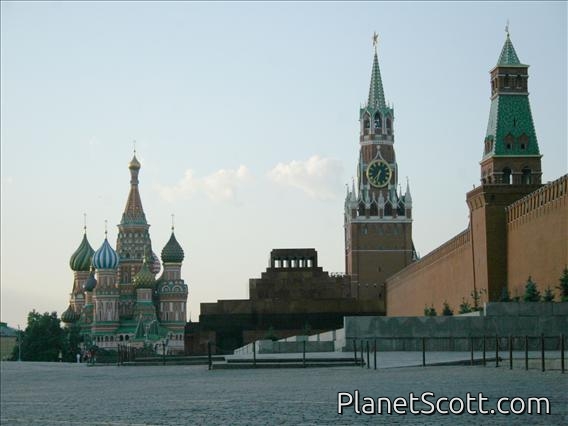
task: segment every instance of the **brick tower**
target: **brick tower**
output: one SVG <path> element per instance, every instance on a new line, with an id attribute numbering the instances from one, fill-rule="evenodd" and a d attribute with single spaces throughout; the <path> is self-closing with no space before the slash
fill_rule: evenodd
<path id="1" fill-rule="evenodd" d="M 409 264 L 414 259 L 414 250 L 412 240 L 412 202 L 408 181 L 404 195 L 399 186 L 399 172 L 394 149 L 394 109 L 385 100 L 377 53 L 378 37 L 375 33 L 373 40 L 374 54 L 369 92 L 367 103 L 360 110 L 359 160 L 357 166 L 357 183 L 353 182 L 351 190 L 348 190 L 345 202 L 345 247 L 346 273 L 351 276 L 352 286 L 352 294 L 361 299 L 378 299 L 382 301 L 382 308 L 384 312 L 384 283 L 386 279 Z"/>
<path id="2" fill-rule="evenodd" d="M 528 66 L 521 63 L 516 53 L 507 30 L 506 40 L 496 66 L 490 71 L 491 93 L 491 106 L 481 162 L 481 186 L 467 193 L 467 201 L 470 212 L 470 229 L 472 234 L 474 283 L 476 291 L 487 291 L 489 301 L 499 300 L 502 290 L 507 284 L 507 258 L 506 207 L 539 187 L 541 183 L 541 157 L 534 127 L 528 96 Z"/>

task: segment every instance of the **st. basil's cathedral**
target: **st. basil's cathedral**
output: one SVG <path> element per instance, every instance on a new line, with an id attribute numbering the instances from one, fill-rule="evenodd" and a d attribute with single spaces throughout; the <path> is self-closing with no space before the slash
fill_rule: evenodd
<path id="1" fill-rule="evenodd" d="M 98 250 L 93 250 L 87 238 L 86 227 L 81 243 L 70 259 L 70 268 L 75 272 L 69 306 L 61 318 L 64 323 L 78 325 L 85 341 L 106 349 L 115 349 L 122 343 L 137 347 L 167 341 L 167 353 L 182 353 L 184 349 L 184 328 L 186 321 L 188 286 L 181 277 L 181 268 L 184 257 L 184 251 L 176 239 L 173 226 L 171 236 L 161 253 L 161 261 L 153 251 L 149 231 L 149 227 L 141 201 L 138 176 L 141 166 L 135 153 L 128 166 L 131 177 L 129 194 L 118 230 L 116 250 L 110 244 L 105 233 L 105 239 Z"/>

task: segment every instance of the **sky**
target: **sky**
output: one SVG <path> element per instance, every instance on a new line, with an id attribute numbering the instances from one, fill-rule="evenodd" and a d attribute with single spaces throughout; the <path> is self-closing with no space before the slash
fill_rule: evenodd
<path id="1" fill-rule="evenodd" d="M 394 105 L 395 150 L 403 188 L 408 176 L 413 199 L 413 241 L 422 256 L 467 227 L 468 213 L 464 194 L 479 184 L 480 162 L 490 106 L 489 71 L 495 66 L 505 39 L 506 23 L 520 61 L 529 65 L 530 102 L 542 158 L 543 183 L 567 173 L 567 2 L 378 2 L 248 3 L 118 2 L 1 2 L 1 320 L 24 328 L 29 311 L 65 311 L 74 279 L 68 260 L 81 241 L 86 212 L 88 239 L 95 250 L 104 242 L 104 220 L 109 220 L 109 241 L 114 243 L 129 189 L 128 163 L 132 156 L 134 139 L 140 163 L 140 191 L 155 252 L 159 254 L 170 236 L 171 214 L 175 214 L 175 234 L 186 254 L 181 274 L 189 286 L 189 311 L 192 321 L 198 320 L 200 302 L 248 298 L 248 281 L 265 271 L 272 248 L 314 247 L 318 252 L 320 266 L 331 272 L 344 272 L 343 206 L 346 186 L 356 174 L 360 108 L 368 93 L 373 53 L 372 34 L 379 33 L 378 54 L 386 100 Z"/>

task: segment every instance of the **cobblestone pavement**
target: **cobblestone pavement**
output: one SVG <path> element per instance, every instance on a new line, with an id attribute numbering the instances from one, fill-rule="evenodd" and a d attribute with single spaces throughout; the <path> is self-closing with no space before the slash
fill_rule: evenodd
<path id="1" fill-rule="evenodd" d="M 541 371 L 475 366 L 429 367 L 409 367 L 378 370 L 356 367 L 257 370 L 209 370 L 204 366 L 169 366 L 135 367 L 100 366 L 91 367 L 81 364 L 2 362 L 0 366 L 1 380 L 1 409 L 0 424 L 5 425 L 129 425 L 246 424 L 348 424 L 369 422 L 391 424 L 568 424 L 568 375 L 555 371 Z M 522 397 L 537 396 L 550 398 L 552 415 L 451 415 L 407 415 L 385 414 L 370 416 L 356 415 L 350 407 L 344 415 L 337 415 L 337 392 L 352 392 L 357 389 L 362 396 L 381 397 L 407 397 L 411 391 L 416 395 L 428 391 L 440 396 L 465 398 L 467 391 L 476 394 L 481 391 L 489 399 L 484 408 L 494 408 L 499 397 Z M 417 405 L 417 409 L 429 407 Z"/>

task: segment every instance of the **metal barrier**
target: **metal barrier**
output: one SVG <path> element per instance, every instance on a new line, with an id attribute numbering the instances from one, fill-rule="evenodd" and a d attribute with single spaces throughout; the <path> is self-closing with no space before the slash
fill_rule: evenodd
<path id="1" fill-rule="evenodd" d="M 566 337 L 563 333 L 559 336 L 547 336 L 543 334 L 539 336 L 475 336 L 429 337 L 381 337 L 357 339 L 353 338 L 347 340 L 352 340 L 353 354 L 356 362 L 360 359 L 361 366 L 370 369 L 370 352 L 371 342 L 373 342 L 373 364 L 376 371 L 378 353 L 383 353 L 396 351 L 415 352 L 420 351 L 422 356 L 422 366 L 427 366 L 427 352 L 469 352 L 469 365 L 481 364 L 485 366 L 490 362 L 495 362 L 495 367 L 499 367 L 504 355 L 508 355 L 508 368 L 513 370 L 515 362 L 524 360 L 524 370 L 529 370 L 530 360 L 540 361 L 540 369 L 544 372 L 547 368 L 547 353 L 559 351 L 560 371 L 565 374 L 566 346 Z M 494 350 L 495 354 L 494 358 L 488 360 L 487 353 Z M 481 352 L 481 359 L 474 357 L 477 352 Z M 553 359 L 556 363 L 557 358 L 552 358 L 548 357 L 549 364 Z M 524 352 L 524 356 L 519 356 L 517 352 Z M 437 362 L 437 366 L 445 362 Z M 364 358 L 366 350 L 366 363 Z M 459 363 L 468 362 L 463 360 Z"/>

